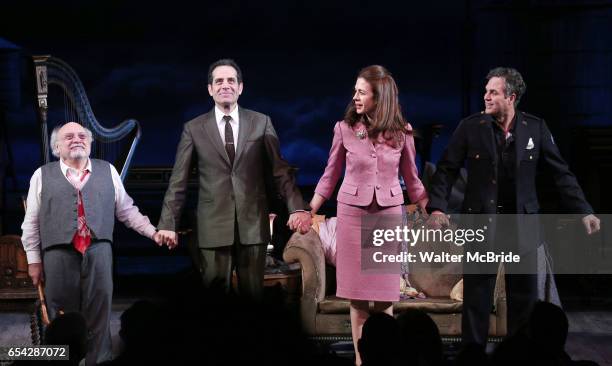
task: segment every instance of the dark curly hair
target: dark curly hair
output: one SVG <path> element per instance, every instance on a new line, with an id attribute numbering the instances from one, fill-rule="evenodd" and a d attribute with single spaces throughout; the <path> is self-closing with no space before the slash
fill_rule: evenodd
<path id="1" fill-rule="evenodd" d="M 491 70 L 490 70 L 486 77 L 487 81 L 494 77 L 504 78 L 505 82 L 505 86 L 504 95 L 507 97 L 513 94 L 517 95 L 513 106 L 516 107 L 520 101 L 526 90 L 526 85 L 520 73 L 516 69 L 507 67 L 497 67 Z"/>

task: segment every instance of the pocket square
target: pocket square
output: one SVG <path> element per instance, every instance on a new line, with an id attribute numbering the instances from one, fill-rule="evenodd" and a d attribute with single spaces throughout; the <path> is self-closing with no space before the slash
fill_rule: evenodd
<path id="1" fill-rule="evenodd" d="M 530 137 L 527 144 L 526 149 L 526 150 L 530 150 L 534 148 L 534 144 L 532 138 Z"/>

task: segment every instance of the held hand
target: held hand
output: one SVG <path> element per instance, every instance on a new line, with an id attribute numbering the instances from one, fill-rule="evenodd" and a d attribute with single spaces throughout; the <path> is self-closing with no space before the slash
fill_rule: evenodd
<path id="1" fill-rule="evenodd" d="M 163 244 L 163 240 L 159 231 L 158 231 L 156 232 L 155 232 L 152 238 L 154 241 L 158 246 L 162 246 Z"/>
<path id="2" fill-rule="evenodd" d="M 588 235 L 594 234 L 600 230 L 600 219 L 595 216 L 595 215 L 591 214 L 582 218 L 582 221 L 584 225 L 586 231 Z"/>
<path id="3" fill-rule="evenodd" d="M 33 263 L 28 265 L 28 273 L 32 281 L 34 286 L 37 287 L 40 282 L 43 281 L 43 272 L 42 263 Z"/>
<path id="4" fill-rule="evenodd" d="M 300 231 L 301 234 L 305 234 L 311 229 L 312 223 L 312 217 L 311 213 L 307 212 L 303 212 L 301 216 L 301 220 Z"/>
<path id="5" fill-rule="evenodd" d="M 429 217 L 426 222 L 426 227 L 429 229 L 433 229 L 435 230 L 440 229 L 444 227 L 448 227 L 449 225 L 449 221 L 447 216 L 444 212 L 438 211 L 434 211 Z"/>
<path id="6" fill-rule="evenodd" d="M 297 227 L 299 224 L 297 221 L 297 216 L 296 218 L 295 213 L 291 214 L 290 215 L 286 225 L 288 226 L 290 230 L 295 231 Z"/>
<path id="7" fill-rule="evenodd" d="M 422 212 L 427 212 L 426 208 L 428 203 L 428 198 L 427 196 L 416 202 L 416 205 L 421 208 Z"/>
<path id="8" fill-rule="evenodd" d="M 153 238 L 155 242 L 159 245 L 167 245 L 169 249 L 172 249 L 178 245 L 178 236 L 175 231 L 163 230 L 158 230 L 160 231 L 156 232 Z"/>
<path id="9" fill-rule="evenodd" d="M 291 231 L 296 231 L 299 229 L 301 222 L 299 219 L 298 212 L 293 212 L 295 213 L 290 214 L 289 218 L 287 222 L 287 225 Z"/>
<path id="10" fill-rule="evenodd" d="M 295 231 L 299 231 L 302 235 L 309 231 L 312 224 L 312 219 L 310 213 L 306 212 L 295 212 L 290 215 L 287 224 L 291 230 Z"/>

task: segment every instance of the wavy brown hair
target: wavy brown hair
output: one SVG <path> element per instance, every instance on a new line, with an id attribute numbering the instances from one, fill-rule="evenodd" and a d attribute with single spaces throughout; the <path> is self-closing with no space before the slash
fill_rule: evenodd
<path id="1" fill-rule="evenodd" d="M 352 100 L 347 107 L 344 119 L 352 128 L 358 122 L 364 123 L 367 127 L 368 137 L 375 139 L 382 134 L 383 138 L 397 146 L 401 145 L 405 134 L 410 134 L 413 132 L 408 130 L 406 125 L 407 123 L 402 115 L 398 97 L 398 88 L 390 72 L 382 66 L 378 65 L 372 65 L 362 69 L 359 73 L 357 78 L 362 78 L 369 83 L 373 91 L 375 104 L 374 111 L 369 117 L 365 115 L 361 115 L 356 112 L 355 104 Z"/>

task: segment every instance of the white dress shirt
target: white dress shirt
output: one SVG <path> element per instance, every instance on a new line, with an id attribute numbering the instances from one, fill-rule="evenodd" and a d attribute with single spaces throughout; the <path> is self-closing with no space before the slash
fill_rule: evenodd
<path id="1" fill-rule="evenodd" d="M 234 145 L 234 149 L 236 149 L 238 140 L 239 119 L 238 106 L 236 105 L 234 109 L 229 115 L 232 119 L 230 120 L 230 124 L 232 128 Z M 215 104 L 215 117 L 218 127 L 222 142 L 225 146 L 225 126 L 226 122 L 222 119 L 226 114 Z"/>
<path id="2" fill-rule="evenodd" d="M 30 181 L 30 185 L 27 200 L 27 207 L 25 217 L 22 226 L 22 236 L 21 238 L 27 257 L 28 264 L 41 263 L 39 221 L 39 215 L 42 185 L 41 168 L 38 168 L 34 173 Z M 111 175 L 115 193 L 115 214 L 117 219 L 140 234 L 151 239 L 157 230 L 150 222 L 147 216 L 142 215 L 134 204 L 132 199 L 126 192 L 120 177 L 115 167 L 110 163 Z M 60 166 L 63 176 L 70 182 L 66 175 L 70 169 L 72 175 L 76 174 L 80 178 L 81 173 L 69 167 L 60 160 Z M 91 173 L 92 171 L 92 165 L 89 159 L 86 168 Z M 91 174 L 87 174 L 83 180 L 85 185 Z"/>

